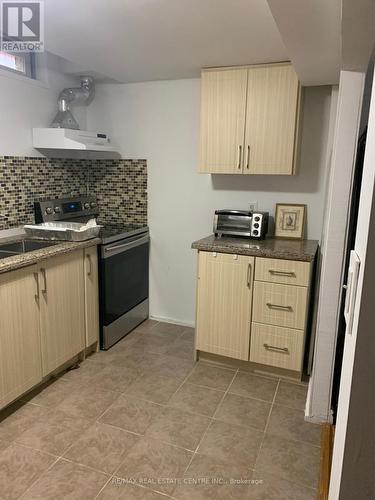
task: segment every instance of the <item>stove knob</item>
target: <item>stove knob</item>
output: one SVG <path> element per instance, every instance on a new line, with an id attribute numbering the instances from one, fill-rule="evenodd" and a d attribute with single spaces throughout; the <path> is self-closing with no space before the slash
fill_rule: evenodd
<path id="1" fill-rule="evenodd" d="M 259 222 L 260 221 L 260 217 L 258 216 L 257 215 L 254 219 L 255 222 Z"/>
<path id="2" fill-rule="evenodd" d="M 253 230 L 252 235 L 254 236 L 258 236 L 259 235 L 259 231 L 257 230 Z"/>
<path id="3" fill-rule="evenodd" d="M 90 204 L 87 202 L 85 202 L 84 205 L 84 209 L 89 209 L 90 208 Z"/>
<path id="4" fill-rule="evenodd" d="M 256 229 L 260 228 L 259 227 L 259 223 L 254 223 L 253 227 Z"/>
<path id="5" fill-rule="evenodd" d="M 48 215 L 50 215 L 54 212 L 53 211 L 52 207 L 48 207 L 45 209 L 45 213 Z"/>
<path id="6" fill-rule="evenodd" d="M 96 206 L 96 202 L 91 202 L 90 204 L 91 208 L 95 208 Z"/>
<path id="7" fill-rule="evenodd" d="M 54 212 L 56 213 L 60 213 L 61 211 L 61 207 L 59 206 L 55 206 L 54 208 Z"/>

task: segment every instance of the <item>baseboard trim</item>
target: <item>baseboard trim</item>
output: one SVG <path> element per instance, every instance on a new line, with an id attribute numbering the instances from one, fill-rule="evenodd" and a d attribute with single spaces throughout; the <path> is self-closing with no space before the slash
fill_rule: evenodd
<path id="1" fill-rule="evenodd" d="M 150 313 L 149 318 L 156 321 L 175 324 L 181 326 L 183 326 L 195 328 L 195 323 L 193 322 L 186 321 L 173 318 L 158 316 L 156 316 L 151 314 Z"/>

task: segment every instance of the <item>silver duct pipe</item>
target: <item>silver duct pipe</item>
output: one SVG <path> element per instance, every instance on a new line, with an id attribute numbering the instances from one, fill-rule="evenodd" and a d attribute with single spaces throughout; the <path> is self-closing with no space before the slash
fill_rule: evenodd
<path id="1" fill-rule="evenodd" d="M 89 105 L 92 101 L 95 95 L 95 90 L 94 79 L 89 76 L 81 76 L 81 86 L 76 88 L 65 88 L 60 94 L 58 100 L 58 112 L 53 121 L 51 127 L 55 128 L 80 129 L 79 125 L 73 116 L 70 110 L 70 105 L 75 104 L 80 104 Z"/>

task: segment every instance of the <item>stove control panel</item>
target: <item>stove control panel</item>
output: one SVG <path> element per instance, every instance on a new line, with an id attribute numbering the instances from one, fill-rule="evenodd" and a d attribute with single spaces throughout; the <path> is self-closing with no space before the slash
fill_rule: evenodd
<path id="1" fill-rule="evenodd" d="M 62 220 L 66 221 L 71 220 L 76 220 L 80 218 L 98 217 L 97 199 L 93 196 L 81 196 L 77 197 L 38 201 L 34 202 L 35 223 L 49 222 Z"/>

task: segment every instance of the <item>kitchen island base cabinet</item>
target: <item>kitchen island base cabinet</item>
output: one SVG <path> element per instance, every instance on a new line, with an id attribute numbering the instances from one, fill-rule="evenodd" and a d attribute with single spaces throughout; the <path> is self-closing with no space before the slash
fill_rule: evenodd
<path id="1" fill-rule="evenodd" d="M 0 275 L 0 302 L 1 306 L 0 321 L 0 408 L 5 406 L 38 383 L 42 381 L 42 365 L 40 344 L 39 315 L 39 301 L 37 265 L 33 266 Z"/>
<path id="2" fill-rule="evenodd" d="M 83 252 L 79 251 L 49 259 L 42 263 L 39 268 L 41 326 L 42 352 L 43 376 L 48 374 L 83 350 L 85 345 L 84 283 Z"/>
<path id="3" fill-rule="evenodd" d="M 199 252 L 198 269 L 198 295 L 197 310 L 196 349 L 242 360 L 249 360 L 249 355 L 252 292 L 254 269 L 254 258 L 240 255 L 204 252 Z"/>

